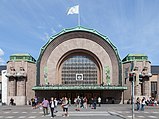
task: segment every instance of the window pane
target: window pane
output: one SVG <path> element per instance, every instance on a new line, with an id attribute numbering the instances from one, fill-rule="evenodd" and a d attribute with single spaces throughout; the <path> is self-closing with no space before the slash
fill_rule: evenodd
<path id="1" fill-rule="evenodd" d="M 74 84 L 72 85 L 78 84 L 76 85 L 83 84 L 97 84 L 97 66 L 89 57 L 82 55 L 77 55 L 73 56 L 69 58 L 63 63 L 62 70 L 62 83 L 65 84 Z M 77 76 L 77 74 L 83 75 L 82 76 L 82 80 L 76 80 Z"/>

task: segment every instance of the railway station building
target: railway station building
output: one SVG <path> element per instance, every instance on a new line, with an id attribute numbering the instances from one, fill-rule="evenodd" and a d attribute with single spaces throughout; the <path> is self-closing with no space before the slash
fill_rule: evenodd
<path id="1" fill-rule="evenodd" d="M 5 80 L 4 83 L 1 79 L 1 87 L 7 84 L 7 88 L 1 91 L 6 98 L 1 101 L 8 105 L 10 98 L 14 98 L 17 105 L 22 105 L 26 104 L 32 98 L 36 96 L 41 100 L 45 97 L 48 98 L 55 97 L 59 99 L 65 96 L 69 98 L 73 101 L 77 96 L 83 97 L 87 96 L 87 99 L 102 97 L 102 103 L 112 103 L 121 104 L 125 102 L 129 99 L 131 99 L 131 81 L 129 81 L 129 75 L 131 71 L 135 72 L 136 79 L 135 80 L 135 96 L 145 96 L 147 97 L 154 96 L 158 99 L 158 75 L 159 71 L 158 66 L 152 68 L 151 63 L 146 55 L 140 54 L 128 54 L 122 61 L 120 58 L 117 49 L 111 41 L 107 36 L 101 34 L 95 30 L 82 27 L 77 27 L 63 30 L 57 34 L 51 37 L 45 45 L 41 48 L 39 57 L 36 61 L 30 54 L 12 54 L 9 60 L 6 65 L 6 70 L 1 71 L 7 71 L 0 76 Z M 142 75 L 142 80 L 140 79 L 139 75 Z"/>

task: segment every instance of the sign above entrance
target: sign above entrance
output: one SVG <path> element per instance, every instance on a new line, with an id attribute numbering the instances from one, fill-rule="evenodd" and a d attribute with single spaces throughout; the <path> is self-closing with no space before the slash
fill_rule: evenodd
<path id="1" fill-rule="evenodd" d="M 34 90 L 127 90 L 127 87 L 123 86 L 103 86 L 95 85 L 89 86 L 91 85 L 85 86 L 87 85 L 83 86 L 72 86 L 70 85 L 66 86 L 62 85 L 64 86 L 60 85 L 56 85 L 52 86 L 35 86 L 31 89 Z"/>
<path id="2" fill-rule="evenodd" d="M 83 80 L 83 74 L 78 74 L 80 73 L 76 74 L 76 80 L 79 81 Z"/>

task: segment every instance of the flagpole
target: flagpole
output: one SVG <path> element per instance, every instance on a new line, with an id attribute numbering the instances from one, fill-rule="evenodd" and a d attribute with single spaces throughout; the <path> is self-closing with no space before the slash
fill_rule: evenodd
<path id="1" fill-rule="evenodd" d="M 78 17 L 78 26 L 80 26 L 80 10 L 79 8 Z"/>
<path id="2" fill-rule="evenodd" d="M 80 26 L 80 12 L 78 15 L 78 26 Z"/>

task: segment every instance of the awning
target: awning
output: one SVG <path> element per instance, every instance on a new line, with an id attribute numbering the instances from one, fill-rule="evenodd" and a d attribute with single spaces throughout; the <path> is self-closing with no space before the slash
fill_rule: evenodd
<path id="1" fill-rule="evenodd" d="M 86 86 L 82 86 L 84 85 L 80 86 L 81 85 L 78 86 L 74 85 L 76 86 L 70 85 L 72 86 L 68 85 L 67 86 L 65 85 L 59 85 L 51 86 L 53 85 L 49 86 L 51 85 L 46 86 L 48 85 L 44 86 L 35 86 L 31 89 L 36 91 L 37 90 L 127 90 L 127 87 L 125 86 L 112 86 L 108 85 L 104 86 L 101 86 L 97 85 L 99 86 L 94 85 L 88 86 L 89 85 Z"/>

